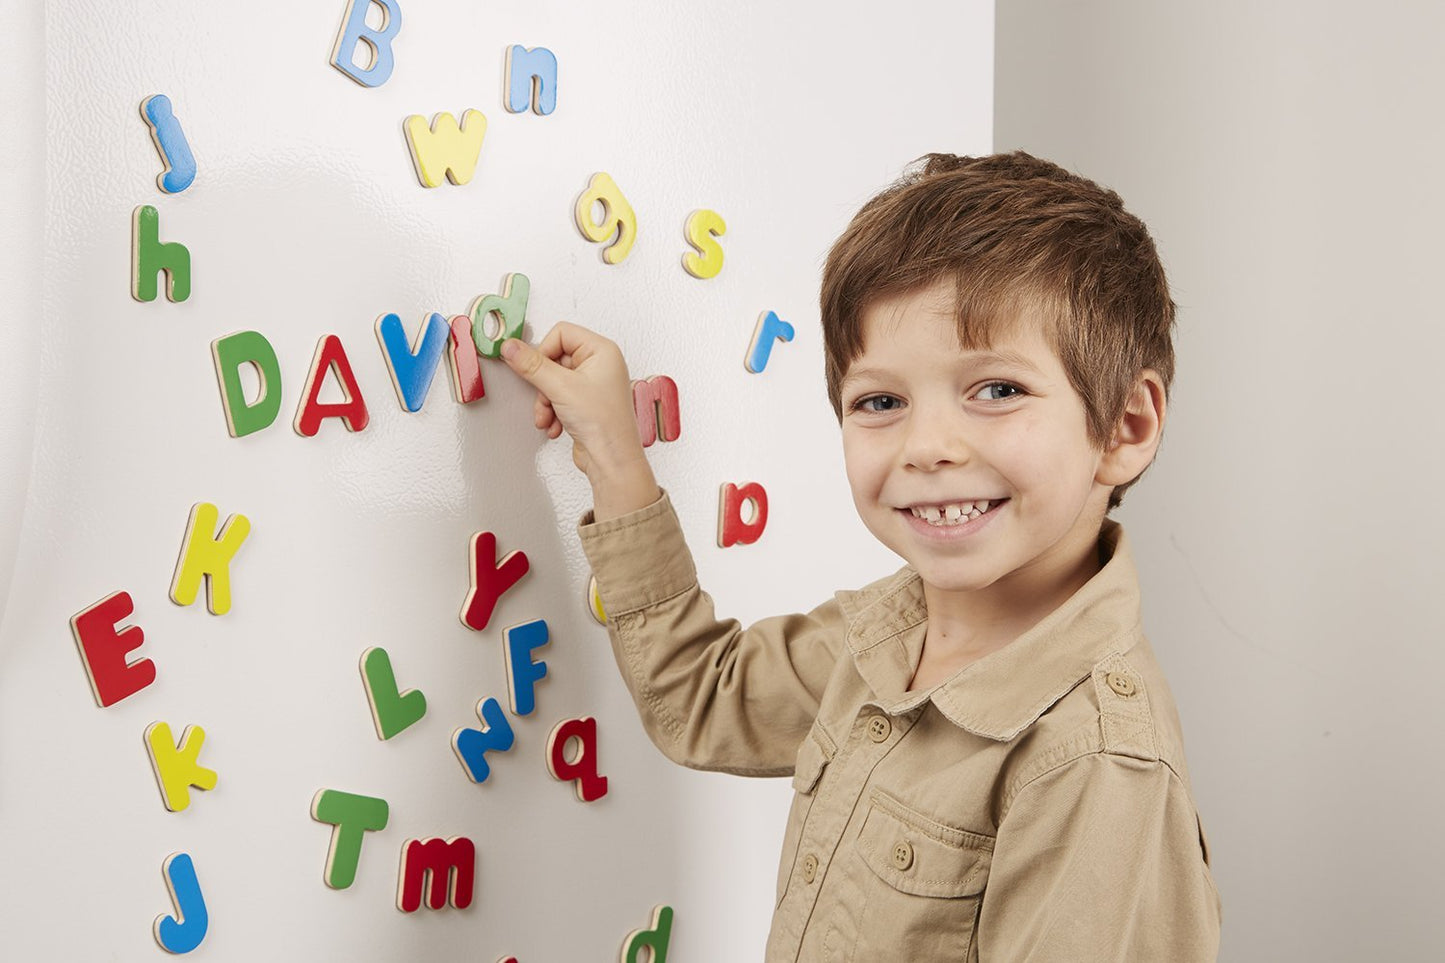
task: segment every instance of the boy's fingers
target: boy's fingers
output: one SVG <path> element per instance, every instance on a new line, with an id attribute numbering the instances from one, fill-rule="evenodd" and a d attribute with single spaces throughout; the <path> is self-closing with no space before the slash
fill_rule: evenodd
<path id="1" fill-rule="evenodd" d="M 581 351 L 586 352 L 589 340 L 599 337 L 589 330 L 563 320 L 554 325 L 543 338 L 538 347 L 547 357 L 558 361 L 563 355 L 574 355 Z"/>
<path id="2" fill-rule="evenodd" d="M 527 343 L 518 339 L 507 339 L 501 346 L 501 355 L 504 362 L 517 374 L 542 393 L 549 394 L 549 389 L 556 386 L 556 378 L 560 371 L 560 366 Z"/>
<path id="3" fill-rule="evenodd" d="M 538 345 L 538 349 L 544 356 L 574 370 L 600 353 L 617 351 L 615 344 L 601 335 L 580 325 L 562 321 L 553 326 Z"/>
<path id="4" fill-rule="evenodd" d="M 536 397 L 534 404 L 534 424 L 538 429 L 547 430 L 556 419 L 555 412 L 547 398 L 539 392 Z"/>
<path id="5" fill-rule="evenodd" d="M 538 349 L 554 360 L 560 360 L 565 353 L 562 343 L 563 336 L 562 331 L 567 322 L 559 322 L 547 332 L 539 343 Z"/>

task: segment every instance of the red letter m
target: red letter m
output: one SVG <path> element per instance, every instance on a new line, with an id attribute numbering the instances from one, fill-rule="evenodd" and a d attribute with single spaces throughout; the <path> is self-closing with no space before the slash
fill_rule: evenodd
<path id="1" fill-rule="evenodd" d="M 669 376 L 659 375 L 643 380 L 636 380 L 632 384 L 635 415 L 641 440 L 644 447 L 649 447 L 658 439 L 665 442 L 675 441 L 680 435 L 680 408 L 677 384 Z"/>
<path id="2" fill-rule="evenodd" d="M 475 869 L 475 846 L 467 837 L 454 837 L 446 840 L 439 838 L 407 841 L 403 846 L 400 884 L 398 890 L 398 907 L 405 912 L 413 912 L 421 907 L 423 889 L 430 875 L 427 904 L 431 909 L 441 909 L 448 903 L 459 909 L 470 905 L 473 893 Z"/>

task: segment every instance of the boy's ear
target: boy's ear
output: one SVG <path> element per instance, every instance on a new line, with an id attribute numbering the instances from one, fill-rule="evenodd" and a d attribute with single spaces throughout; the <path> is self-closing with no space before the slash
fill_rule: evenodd
<path id="1" fill-rule="evenodd" d="M 1166 413 L 1166 392 L 1161 378 L 1155 370 L 1146 368 L 1138 376 L 1108 445 L 1103 451 L 1096 476 L 1096 482 L 1110 487 L 1126 484 L 1139 476 L 1152 462 L 1160 442 Z"/>

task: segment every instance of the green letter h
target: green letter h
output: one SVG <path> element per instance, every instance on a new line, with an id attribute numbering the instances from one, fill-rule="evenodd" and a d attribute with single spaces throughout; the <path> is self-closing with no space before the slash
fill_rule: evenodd
<path id="1" fill-rule="evenodd" d="M 162 243 L 159 239 L 159 222 L 157 209 L 145 204 L 135 209 L 133 220 L 132 295 L 137 300 L 144 302 L 153 301 L 157 296 L 157 274 L 163 270 L 167 277 L 167 299 L 173 302 L 184 301 L 189 297 L 191 282 L 191 265 L 189 250 L 179 242 Z"/>

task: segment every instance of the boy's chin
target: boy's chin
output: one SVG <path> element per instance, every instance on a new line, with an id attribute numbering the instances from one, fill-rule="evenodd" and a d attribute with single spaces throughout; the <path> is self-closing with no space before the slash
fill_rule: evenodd
<path id="1" fill-rule="evenodd" d="M 924 583 L 931 590 L 964 593 L 982 590 L 992 585 L 1005 573 L 979 559 L 941 558 L 912 550 L 916 548 L 905 539 L 892 540 L 882 537 L 875 531 L 875 537 L 904 562 L 917 572 Z"/>
<path id="2" fill-rule="evenodd" d="M 995 584 L 1004 573 L 977 565 L 948 565 L 930 564 L 926 562 L 922 564 L 912 563 L 924 584 L 930 591 L 939 592 L 965 594 L 981 591 L 989 588 Z"/>

